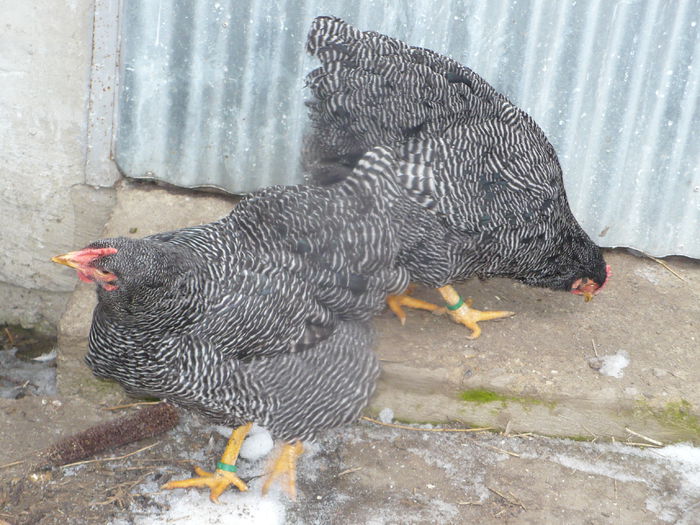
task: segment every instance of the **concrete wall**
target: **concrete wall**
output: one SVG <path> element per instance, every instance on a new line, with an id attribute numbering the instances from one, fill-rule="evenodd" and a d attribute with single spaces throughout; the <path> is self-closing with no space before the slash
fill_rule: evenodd
<path id="1" fill-rule="evenodd" d="M 113 205 L 114 198 L 112 189 L 98 189 L 85 185 L 87 118 L 91 69 L 94 4 L 92 0 L 35 0 L 31 2 L 0 2 L 2 17 L 0 35 L 0 233 L 0 323 L 14 323 L 54 330 L 76 279 L 49 261 L 51 256 L 79 247 L 99 235 Z"/>

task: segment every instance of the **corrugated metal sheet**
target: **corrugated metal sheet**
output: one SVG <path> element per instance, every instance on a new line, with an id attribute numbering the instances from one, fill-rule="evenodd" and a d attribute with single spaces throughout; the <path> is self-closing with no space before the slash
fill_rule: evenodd
<path id="1" fill-rule="evenodd" d="M 473 0 L 361 1 L 222 0 L 211 2 L 123 0 L 120 98 L 116 153 L 119 166 L 129 176 L 162 179 L 184 187 L 215 186 L 240 194 L 273 183 L 300 182 L 298 159 L 305 121 L 303 77 L 315 65 L 303 52 L 305 34 L 313 17 L 323 13 L 339 16 L 363 29 L 373 29 L 449 55 L 474 69 L 538 120 L 559 153 L 573 210 L 591 236 L 603 246 L 630 246 L 654 255 L 681 254 L 700 258 L 700 0 L 588 1 L 538 0 L 513 2 Z"/>

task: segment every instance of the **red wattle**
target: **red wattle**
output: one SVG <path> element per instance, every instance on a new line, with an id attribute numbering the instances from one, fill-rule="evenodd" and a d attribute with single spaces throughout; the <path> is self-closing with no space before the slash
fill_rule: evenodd
<path id="1" fill-rule="evenodd" d="M 94 281 L 88 277 L 85 273 L 79 270 L 78 270 L 77 274 L 78 274 L 79 279 L 84 282 L 91 283 Z"/>

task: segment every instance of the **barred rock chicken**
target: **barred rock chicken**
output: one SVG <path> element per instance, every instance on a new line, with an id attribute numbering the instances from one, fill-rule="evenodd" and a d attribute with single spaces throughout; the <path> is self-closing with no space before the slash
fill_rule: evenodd
<path id="1" fill-rule="evenodd" d="M 383 307 L 386 294 L 402 292 L 408 283 L 408 272 L 392 263 L 399 247 L 379 178 L 350 176 L 334 187 L 273 187 L 256 193 L 239 204 L 230 215 L 214 223 L 154 235 L 141 239 L 114 238 L 95 241 L 82 250 L 55 257 L 53 261 L 76 268 L 80 280 L 97 283 L 98 302 L 93 317 L 86 362 L 97 376 L 117 380 L 129 393 L 159 397 L 203 414 L 216 423 L 237 426 L 214 473 L 196 469 L 199 477 L 167 484 L 166 488 L 208 486 L 214 502 L 230 483 L 245 491 L 247 486 L 235 473 L 239 448 L 252 422 L 259 422 L 285 443 L 263 490 L 278 476 L 288 475 L 286 490 L 294 497 L 295 458 L 302 452 L 301 441 L 314 437 L 319 431 L 351 422 L 368 402 L 378 374 L 378 363 L 372 351 L 371 317 Z"/>
<path id="2" fill-rule="evenodd" d="M 421 207 L 416 213 L 431 213 L 437 220 L 433 238 L 403 249 L 398 260 L 409 269 L 413 280 L 439 289 L 454 319 L 472 329 L 472 338 L 480 335 L 479 321 L 513 314 L 509 312 L 482 312 L 470 309 L 449 284 L 475 275 L 481 278 L 502 275 L 530 285 L 571 291 L 590 300 L 606 282 L 609 272 L 600 251 L 576 221 L 567 203 L 561 169 L 554 149 L 536 123 L 470 69 L 432 51 L 414 47 L 375 32 L 362 32 L 337 18 L 319 17 L 314 21 L 307 40 L 307 51 L 318 58 L 321 65 L 306 77 L 314 99 L 308 102 L 313 128 L 305 152 L 307 168 L 321 173 L 333 162 L 352 166 L 367 149 L 383 145 L 393 152 L 395 166 L 385 165 L 404 189 L 404 196 Z M 402 295 L 388 302 L 403 321 L 402 304 L 436 311 L 437 307 Z M 315 181 L 324 183 L 324 177 L 316 174 Z"/>

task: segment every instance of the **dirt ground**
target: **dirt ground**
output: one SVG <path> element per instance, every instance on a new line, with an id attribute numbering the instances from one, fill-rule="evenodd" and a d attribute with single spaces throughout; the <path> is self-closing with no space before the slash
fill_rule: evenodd
<path id="1" fill-rule="evenodd" d="M 286 523 L 323 524 L 379 523 L 584 524 L 624 524 L 699 523 L 700 486 L 688 482 L 690 474 L 679 462 L 669 462 L 656 452 L 618 444 L 581 442 L 528 435 L 505 436 L 490 432 L 470 434 L 434 432 L 429 429 L 398 429 L 362 421 L 347 429 L 330 432 L 312 446 L 299 463 L 299 495 L 295 503 L 278 493 L 269 496 L 283 508 Z M 186 416 L 178 427 L 167 434 L 100 455 L 99 460 L 72 467 L 40 471 L 31 476 L 22 464 L 3 468 L 0 489 L 0 518 L 13 525 L 32 524 L 179 523 L 200 523 L 196 518 L 214 506 L 203 493 L 194 493 L 190 512 L 175 519 L 166 515 L 170 503 L 163 501 L 159 486 L 170 480 L 189 476 L 193 464 L 210 467 L 224 447 L 225 438 L 197 419 Z M 43 445 L 54 438 L 41 433 L 71 421 L 70 415 L 86 409 L 78 401 L 60 406 L 28 400 L 19 400 L 13 416 L 15 447 L 3 448 L 2 462 L 17 457 L 10 450 L 28 449 L 38 442 Z M 260 491 L 256 482 L 265 466 L 240 460 L 239 467 L 243 480 L 252 481 L 251 491 Z M 204 523 L 266 523 L 247 519 L 245 507 L 237 507 L 225 518 L 200 521 Z M 226 508 L 237 495 L 232 492 L 218 508 Z M 176 499 L 184 496 L 184 490 L 169 496 Z M 8 416 L 7 403 L 2 412 Z"/>

